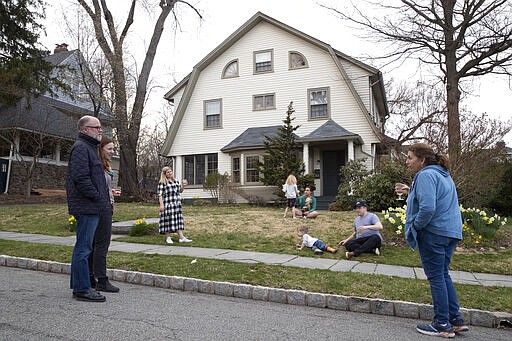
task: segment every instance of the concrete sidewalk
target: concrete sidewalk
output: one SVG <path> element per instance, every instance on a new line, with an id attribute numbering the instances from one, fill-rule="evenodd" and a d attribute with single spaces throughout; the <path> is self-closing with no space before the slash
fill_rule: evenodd
<path id="1" fill-rule="evenodd" d="M 314 269 L 327 269 L 332 271 L 365 273 L 408 278 L 426 279 L 422 268 L 370 263 L 341 259 L 327 259 L 319 257 L 302 257 L 295 255 L 221 249 L 201 248 L 176 243 L 172 245 L 157 245 L 130 243 L 114 241 L 116 237 L 114 234 L 109 250 L 131 253 L 138 253 L 187 256 L 191 257 L 224 260 L 246 263 L 258 263 Z M 512 287 L 512 276 L 461 271 L 450 271 L 452 279 L 455 283 L 486 286 L 497 286 Z M 0 231 L 0 239 L 27 242 L 74 246 L 75 236 L 63 237 Z M 130 222 L 123 222 L 125 226 Z"/>

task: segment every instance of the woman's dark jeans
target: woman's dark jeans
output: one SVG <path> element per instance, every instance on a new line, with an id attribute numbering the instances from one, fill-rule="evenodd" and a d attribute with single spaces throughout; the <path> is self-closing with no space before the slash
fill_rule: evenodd
<path id="1" fill-rule="evenodd" d="M 106 258 L 111 239 L 112 225 L 112 213 L 108 213 L 100 215 L 100 220 L 98 226 L 94 235 L 93 249 L 89 257 L 89 273 L 97 278 L 106 277 Z"/>
<path id="2" fill-rule="evenodd" d="M 449 265 L 457 244 L 459 240 L 434 234 L 425 230 L 420 230 L 417 235 L 418 247 L 424 271 L 429 281 L 434 310 L 434 320 L 442 324 L 446 323 L 452 319 L 463 319 L 459 312 L 459 304 L 456 291 L 449 274 Z"/>

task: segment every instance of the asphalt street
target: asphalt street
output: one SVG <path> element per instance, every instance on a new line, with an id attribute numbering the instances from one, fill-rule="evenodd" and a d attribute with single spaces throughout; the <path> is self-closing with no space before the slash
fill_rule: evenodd
<path id="1" fill-rule="evenodd" d="M 241 340 L 291 340 L 306 339 L 329 340 L 433 340 L 430 336 L 421 335 L 415 331 L 416 320 L 388 316 L 356 313 L 235 298 L 191 292 L 187 292 L 115 282 L 121 289 L 120 294 L 107 294 L 107 303 L 78 302 L 72 298 L 68 275 L 51 273 L 0 266 L 0 340 Z M 456 338 L 467 340 L 512 340 L 512 330 L 471 327 L 471 331 Z"/>

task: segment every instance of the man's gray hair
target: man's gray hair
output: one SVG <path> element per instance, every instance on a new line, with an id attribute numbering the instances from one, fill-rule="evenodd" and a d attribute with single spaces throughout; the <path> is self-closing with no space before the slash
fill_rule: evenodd
<path id="1" fill-rule="evenodd" d="M 81 117 L 78 122 L 78 130 L 81 131 L 81 130 L 85 125 L 89 123 L 89 122 L 93 116 L 85 115 Z"/>

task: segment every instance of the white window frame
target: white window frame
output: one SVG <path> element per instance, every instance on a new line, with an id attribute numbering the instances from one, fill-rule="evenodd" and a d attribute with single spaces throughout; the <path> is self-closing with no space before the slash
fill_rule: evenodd
<path id="1" fill-rule="evenodd" d="M 220 78 L 232 78 L 239 77 L 239 63 L 238 59 L 234 59 L 227 63 L 222 72 L 222 77 Z M 232 71 L 232 65 L 236 65 L 236 70 Z M 229 75 L 228 73 L 229 71 Z"/>
<path id="2" fill-rule="evenodd" d="M 253 95 L 253 111 L 262 111 L 267 110 L 276 109 L 276 102 L 275 93 L 267 93 L 269 94 L 265 94 Z M 261 98 L 263 102 L 263 106 L 258 108 L 256 103 L 258 98 Z M 272 97 L 272 105 L 267 106 L 267 98 L 270 98 L 268 97 Z"/>
<path id="3" fill-rule="evenodd" d="M 245 184 L 258 184 L 262 183 L 259 180 L 260 174 L 258 168 L 251 167 L 250 169 L 248 166 L 248 160 L 250 159 L 257 158 L 259 163 L 261 161 L 260 156 L 261 155 L 256 155 L 252 154 L 254 155 L 246 155 L 244 158 L 245 168 L 244 166 L 245 178 Z M 248 171 L 254 171 L 255 169 L 258 173 L 258 181 L 249 181 Z"/>
<path id="4" fill-rule="evenodd" d="M 289 54 L 289 68 L 290 70 L 307 68 L 309 67 L 308 62 L 305 56 L 301 53 L 297 51 L 290 51 Z M 304 63 L 304 65 L 297 65 L 293 60 L 293 55 L 297 55 L 301 57 Z"/>
<path id="5" fill-rule="evenodd" d="M 232 157 L 232 177 L 231 181 L 234 183 L 239 184 L 241 183 L 242 175 L 241 173 L 242 169 L 241 165 L 242 159 L 240 155 Z M 235 169 L 235 160 L 238 160 L 238 169 Z M 235 172 L 239 173 L 238 174 L 238 179 L 235 179 Z"/>
<path id="6" fill-rule="evenodd" d="M 308 119 L 311 120 L 325 120 L 330 119 L 330 88 L 328 87 L 319 87 L 321 88 L 316 88 L 308 89 L 307 94 L 308 98 Z M 325 91 L 326 93 L 326 99 L 327 103 L 325 104 L 312 104 L 312 102 L 311 97 L 313 92 L 319 92 L 321 91 Z M 312 109 L 314 105 L 326 105 L 326 115 L 324 116 L 317 117 L 312 117 L 312 113 L 313 111 Z"/>
<path id="7" fill-rule="evenodd" d="M 209 100 L 205 100 L 203 104 L 204 118 L 204 129 L 215 129 L 222 128 L 222 99 L 213 99 Z M 209 103 L 217 103 L 218 101 L 219 107 L 219 112 L 217 113 L 208 113 L 207 111 L 207 107 Z M 208 116 L 215 116 L 213 115 L 217 115 L 219 116 L 218 125 L 209 125 L 208 122 Z"/>
<path id="8" fill-rule="evenodd" d="M 253 73 L 255 74 L 270 73 L 274 71 L 274 64 L 273 49 L 268 49 L 266 50 L 254 51 L 253 54 Z M 266 68 L 263 70 L 258 70 L 258 66 L 259 67 L 263 66 L 264 63 L 270 63 L 270 68 Z M 268 54 L 270 58 L 270 59 L 265 58 Z"/>
<path id="9" fill-rule="evenodd" d="M 211 153 L 209 154 L 201 154 L 187 155 L 183 155 L 183 172 L 182 172 L 189 182 L 191 188 L 195 188 L 202 187 L 204 183 L 196 183 L 199 177 L 197 174 L 197 166 L 199 158 L 204 168 L 204 173 L 201 178 L 205 180 L 209 173 L 218 172 L 218 154 Z M 192 170 L 193 176 L 187 172 L 187 158 L 193 158 Z M 211 159 L 214 155 L 216 158 L 215 163 L 217 167 L 213 169 L 208 167 L 213 163 Z"/>

